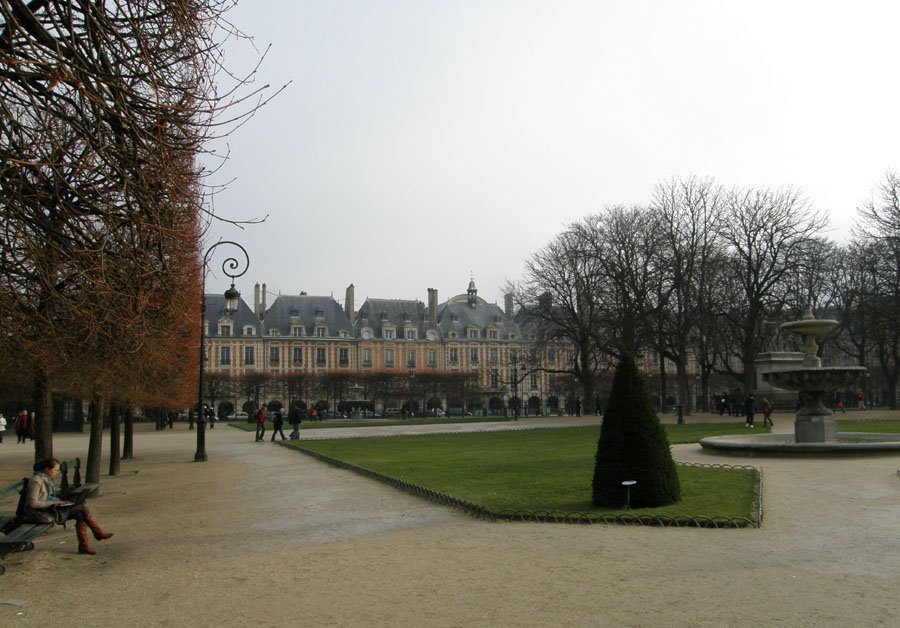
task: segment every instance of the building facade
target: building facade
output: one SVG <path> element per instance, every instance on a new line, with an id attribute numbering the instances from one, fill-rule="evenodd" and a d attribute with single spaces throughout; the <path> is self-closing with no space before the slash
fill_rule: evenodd
<path id="1" fill-rule="evenodd" d="M 355 286 L 348 286 L 343 307 L 331 296 L 281 295 L 267 308 L 265 286 L 256 286 L 253 307 L 242 301 L 236 313 L 226 313 L 223 296 L 206 295 L 205 331 L 206 335 L 205 377 L 209 384 L 203 395 L 221 417 L 232 411 L 251 411 L 263 403 L 285 408 L 295 405 L 305 409 L 352 411 L 397 408 L 412 414 L 446 411 L 471 414 L 556 413 L 574 392 L 574 387 L 561 384 L 559 372 L 574 355 L 572 348 L 562 344 L 538 347 L 516 316 L 511 296 L 507 296 L 503 308 L 480 299 L 473 279 L 465 292 L 439 303 L 438 290 L 428 289 L 427 301 L 368 298 L 355 310 Z"/>

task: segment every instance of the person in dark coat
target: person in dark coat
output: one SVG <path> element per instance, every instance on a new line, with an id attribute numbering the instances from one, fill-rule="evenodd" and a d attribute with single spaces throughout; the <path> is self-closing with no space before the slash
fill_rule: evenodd
<path id="1" fill-rule="evenodd" d="M 273 419 L 273 430 L 271 440 L 271 442 L 274 442 L 277 434 L 281 434 L 281 440 L 284 441 L 286 440 L 285 436 L 283 432 L 283 417 L 282 412 L 279 408 L 274 412 Z"/>
<path id="2" fill-rule="evenodd" d="M 258 411 L 257 415 L 256 442 L 259 442 L 263 441 L 265 433 L 266 405 L 267 404 L 263 404 Z"/>
<path id="3" fill-rule="evenodd" d="M 754 428 L 754 417 L 756 410 L 756 406 L 755 401 L 752 395 L 748 394 L 745 399 L 744 404 L 745 412 L 747 421 L 745 425 L 747 427 Z"/>

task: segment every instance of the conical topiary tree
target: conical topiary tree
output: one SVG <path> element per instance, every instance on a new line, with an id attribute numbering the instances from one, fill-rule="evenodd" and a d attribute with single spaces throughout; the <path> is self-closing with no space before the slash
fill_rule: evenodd
<path id="1" fill-rule="evenodd" d="M 626 504 L 626 487 L 622 485 L 622 481 L 633 480 L 637 483 L 630 487 L 630 505 L 637 508 L 667 505 L 680 500 L 680 483 L 667 438 L 654 409 L 645 379 L 638 371 L 633 356 L 625 354 L 621 359 L 615 376 L 601 427 L 593 479 L 593 504 L 603 507 L 619 508 Z"/>

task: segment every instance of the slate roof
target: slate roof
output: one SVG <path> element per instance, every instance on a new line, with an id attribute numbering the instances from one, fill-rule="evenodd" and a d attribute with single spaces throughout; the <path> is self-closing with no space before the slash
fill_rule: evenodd
<path id="1" fill-rule="evenodd" d="M 346 337 L 352 337 L 353 333 L 351 321 L 340 305 L 331 296 L 289 295 L 279 295 L 265 313 L 264 320 L 265 335 L 269 335 L 271 330 L 277 329 L 281 336 L 292 336 L 292 327 L 303 326 L 305 336 L 313 336 L 316 325 L 323 323 L 327 325 L 327 337 L 340 337 L 342 331 L 346 332 Z"/>
<path id="2" fill-rule="evenodd" d="M 383 331 L 385 326 L 393 326 L 397 331 L 397 338 L 401 339 L 403 335 L 403 330 L 411 326 L 417 328 L 418 339 L 424 339 L 427 331 L 437 327 L 427 319 L 427 309 L 424 303 L 417 300 L 406 300 L 367 298 L 359 310 L 354 323 L 357 338 L 363 328 L 372 328 L 374 338 L 384 338 Z"/>
<path id="3" fill-rule="evenodd" d="M 225 299 L 223 294 L 205 294 L 205 310 L 204 317 L 207 323 L 210 337 L 219 336 L 219 322 L 225 320 L 231 320 L 233 324 L 232 337 L 242 337 L 246 326 L 254 327 L 256 336 L 261 334 L 262 325 L 250 307 L 241 298 L 237 311 L 230 315 L 225 312 Z"/>

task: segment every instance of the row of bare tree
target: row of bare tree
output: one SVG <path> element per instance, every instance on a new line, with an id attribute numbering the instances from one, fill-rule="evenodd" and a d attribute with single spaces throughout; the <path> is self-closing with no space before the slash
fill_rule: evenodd
<path id="1" fill-rule="evenodd" d="M 197 365 L 203 188 L 197 155 L 215 132 L 230 95 L 217 94 L 214 81 L 222 53 L 217 38 L 228 2 L 185 0 L 134 0 L 127 2 L 99 2 L 92 0 L 3 0 L 0 5 L 0 314 L 5 334 L 0 339 L 3 360 L 0 377 L 10 388 L 32 389 L 36 417 L 36 459 L 52 456 L 52 392 L 94 400 L 86 480 L 99 481 L 103 408 L 169 404 L 188 406 Z M 118 410 L 113 412 L 110 473 L 118 473 Z"/>
<path id="2" fill-rule="evenodd" d="M 726 374 L 747 392 L 755 387 L 754 361 L 761 352 L 771 348 L 777 323 L 800 317 L 808 307 L 818 314 L 836 315 L 842 324 L 828 340 L 866 366 L 877 360 L 887 392 L 887 403 L 896 408 L 900 337 L 897 314 L 900 310 L 900 177 L 888 172 L 872 199 L 858 210 L 859 219 L 846 246 L 825 239 L 827 220 L 794 189 L 725 188 L 711 179 L 677 178 L 658 184 L 647 206 L 612 206 L 572 224 L 528 260 L 523 281 L 509 287 L 538 322 L 543 340 L 571 340 L 577 351 L 574 373 L 583 389 L 586 403 L 594 403 L 593 388 L 601 372 L 621 353 L 655 352 L 660 358 L 661 397 L 665 398 L 665 362 L 676 364 L 678 398 L 688 400 L 690 363 L 699 371 L 704 397 L 708 397 L 711 374 Z"/>

